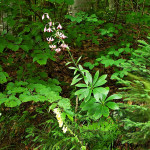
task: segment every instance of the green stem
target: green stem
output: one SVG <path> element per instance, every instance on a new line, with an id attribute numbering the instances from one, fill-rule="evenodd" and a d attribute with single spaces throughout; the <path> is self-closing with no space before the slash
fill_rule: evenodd
<path id="1" fill-rule="evenodd" d="M 68 47 L 67 50 L 72 60 L 72 61 L 76 67 L 78 69 L 79 69 L 76 63 L 75 62 L 75 61 Z"/>
<path id="2" fill-rule="evenodd" d="M 71 58 L 73 63 L 74 63 L 75 66 L 79 71 L 82 75 L 84 78 L 84 75 L 79 68 L 76 63 L 68 47 L 67 50 Z"/>

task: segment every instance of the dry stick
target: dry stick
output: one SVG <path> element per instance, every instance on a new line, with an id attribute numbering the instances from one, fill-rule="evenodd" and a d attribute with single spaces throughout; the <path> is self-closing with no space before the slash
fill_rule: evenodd
<path id="1" fill-rule="evenodd" d="M 143 16 L 144 14 L 144 10 L 145 4 L 145 0 L 143 2 L 142 14 Z"/>

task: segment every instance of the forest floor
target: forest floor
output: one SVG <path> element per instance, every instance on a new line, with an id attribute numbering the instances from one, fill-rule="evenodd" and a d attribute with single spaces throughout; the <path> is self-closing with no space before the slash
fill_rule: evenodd
<path id="1" fill-rule="evenodd" d="M 51 62 L 48 61 L 47 65 L 41 66 L 36 63 L 36 64 L 41 70 L 46 71 L 51 78 L 58 78 L 58 79 L 61 83 L 62 92 L 62 96 L 68 98 L 70 97 L 70 93 L 72 89 L 70 85 L 71 82 L 73 77 L 73 71 L 69 69 L 66 65 L 66 63 L 71 60 L 67 51 L 62 51 L 55 56 L 57 61 Z M 117 38 L 115 37 L 113 38 L 109 38 L 108 37 L 106 41 L 103 41 L 99 40 L 99 45 L 92 44 L 91 40 L 87 42 L 88 41 L 83 42 L 83 44 L 81 48 L 76 48 L 70 47 L 71 52 L 76 60 L 81 56 L 83 56 L 80 62 L 82 66 L 85 62 L 89 62 L 93 63 L 93 61 L 96 57 L 97 53 L 101 51 L 105 51 L 105 49 L 110 47 L 110 42 L 113 45 L 117 44 Z M 95 71 L 99 70 L 101 74 L 108 74 L 108 81 L 105 86 L 108 86 L 110 89 L 110 94 L 115 93 L 117 92 L 120 87 L 122 87 L 122 85 L 117 85 L 115 80 L 110 80 L 110 77 L 113 73 L 113 67 L 109 67 L 105 68 L 104 67 L 103 65 L 100 65 L 96 67 L 95 66 L 94 71 L 90 72 L 95 74 Z M 33 150 L 29 147 L 31 147 L 31 145 L 27 146 L 24 148 L 24 144 L 21 144 L 21 140 L 20 138 L 24 131 L 21 131 L 19 135 L 16 136 L 11 143 L 13 143 L 15 147 L 14 150 Z M 131 145 L 126 144 L 122 146 L 119 140 L 114 144 L 116 145 L 118 149 L 123 150 L 121 149 L 128 150 L 126 149 L 134 150 L 135 146 L 133 149 Z M 4 71 L 5 71 L 14 79 L 16 75 L 16 71 L 10 70 L 9 65 L 10 64 L 3 64 L 4 66 Z M 10 140 L 6 137 L 7 138 L 3 139 L 3 143 L 0 147 L 1 150 L 2 150 L 3 147 L 8 145 L 9 141 Z M 24 60 L 15 60 L 16 62 L 18 61 L 26 63 L 32 62 L 31 58 Z M 137 48 L 137 43 L 133 43 L 133 48 Z M 33 107 L 32 106 L 32 103 L 27 103 L 30 105 L 29 108 Z M 143 149 L 138 148 L 135 150 L 141 150 Z M 13 54 L 14 58 L 17 52 Z M 139 39 L 143 38 L 144 37 L 139 37 Z M 37 119 L 35 123 L 38 123 Z M 60 56 L 63 55 L 63 58 Z M 28 106 L 24 107 L 28 108 Z M 31 111 L 34 111 L 34 107 L 33 110 Z M 9 111 L 9 109 L 6 110 Z M 10 149 L 13 150 L 13 148 Z M 126 56 L 121 56 L 124 57 Z"/>

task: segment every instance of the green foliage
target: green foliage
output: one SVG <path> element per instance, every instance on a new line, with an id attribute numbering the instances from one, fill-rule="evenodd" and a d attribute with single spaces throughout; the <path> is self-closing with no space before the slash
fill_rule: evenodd
<path id="1" fill-rule="evenodd" d="M 150 63 L 148 57 L 149 59 L 149 55 L 150 45 L 143 40 L 139 40 L 140 44 L 142 47 L 141 49 L 135 50 L 130 60 L 128 60 L 124 65 L 123 63 L 121 67 L 128 68 L 131 73 L 128 73 L 128 78 L 124 81 L 128 80 L 127 81 L 129 80 L 128 84 L 126 84 L 126 87 L 122 88 L 122 92 L 121 92 L 124 98 L 124 100 L 128 102 L 128 104 L 122 104 L 121 107 L 125 110 L 122 110 L 122 115 L 120 116 L 122 121 L 124 124 L 124 134 L 125 136 L 123 142 L 124 143 L 129 142 L 127 143 L 132 143 L 136 144 L 141 143 L 139 144 L 144 144 L 149 141 L 150 130 L 150 123 L 149 125 L 150 119 L 150 114 L 149 116 L 150 108 L 149 110 L 150 102 L 150 97 L 149 93 L 150 93 L 149 71 L 149 67 Z M 124 80 L 119 80 L 120 83 L 124 84 L 127 82 L 121 82 Z M 133 74 L 138 74 L 138 77 L 137 75 Z"/>
<path id="2" fill-rule="evenodd" d="M 100 118 L 101 116 L 108 117 L 110 112 L 109 113 L 109 109 L 116 110 L 120 109 L 119 108 L 118 106 L 115 102 L 111 102 L 111 100 L 115 99 L 119 99 L 122 97 L 119 95 L 112 95 L 106 99 L 107 95 L 109 91 L 110 90 L 105 88 L 105 91 L 103 90 L 98 89 L 94 90 L 94 94 L 97 96 L 95 98 L 91 98 L 88 102 L 82 102 L 81 106 L 79 107 L 81 107 L 83 111 L 87 111 L 87 115 L 91 118 L 96 120 Z M 103 92 L 101 95 L 97 93 L 100 91 L 100 92 L 104 91 Z"/>
<path id="3" fill-rule="evenodd" d="M 108 87 L 104 88 L 100 86 L 104 85 L 107 81 L 106 80 L 107 75 L 105 75 L 99 76 L 99 71 L 96 72 L 93 78 L 92 77 L 88 70 L 82 69 L 84 68 L 80 65 L 78 65 L 78 67 L 68 67 L 71 69 L 75 70 L 74 73 L 75 75 L 79 70 L 79 74 L 76 75 L 73 79 L 71 85 L 74 85 L 80 89 L 75 92 L 74 94 L 77 96 L 78 96 L 79 100 L 83 100 L 83 101 L 80 106 L 81 110 L 83 111 L 87 111 L 87 113 L 88 117 L 93 119 L 96 120 L 100 118 L 102 117 L 100 116 L 108 117 L 110 112 L 109 113 L 109 109 L 111 109 L 115 110 L 119 109 L 118 105 L 114 102 L 109 102 L 114 99 L 119 99 L 122 97 L 119 95 L 113 95 L 107 98 L 106 98 L 109 92 L 109 88 Z M 83 79 L 85 83 L 86 84 L 80 83 L 76 83 Z M 80 73 L 83 76 L 81 77 L 80 78 Z M 75 64 L 77 65 L 77 63 Z"/>
<path id="4" fill-rule="evenodd" d="M 107 1 L 101 1 L 91 0 L 90 12 L 80 12 L 73 16 L 69 15 L 68 6 L 73 4 L 75 0 L 52 0 L 36 1 L 23 0 L 19 1 L 15 0 L 0 0 L 0 12 L 4 12 L 3 24 L 7 24 L 4 31 L 0 35 L 0 98 L 0 125 L 1 129 L 0 136 L 0 150 L 7 137 L 9 140 L 6 149 L 23 149 L 17 145 L 21 140 L 24 148 L 30 146 L 29 148 L 46 150 L 50 149 L 83 149 L 114 149 L 113 143 L 117 139 L 118 135 L 123 134 L 123 143 L 145 143 L 149 141 L 150 132 L 149 101 L 150 97 L 149 95 L 150 89 L 149 66 L 150 48 L 149 41 L 138 40 L 142 47 L 137 50 L 133 50 L 136 44 L 133 44 L 135 39 L 144 38 L 144 34 L 148 31 L 143 25 L 149 26 L 150 22 L 149 15 L 149 0 L 131 1 L 121 1 L 115 4 L 114 9 L 110 10 Z M 49 33 L 43 33 L 44 24 L 46 24 L 47 20 L 42 21 L 41 17 L 43 13 L 48 13 L 54 22 L 65 22 L 64 28 L 65 33 L 68 37 L 65 42 L 76 47 L 89 46 L 94 51 L 95 45 L 98 53 L 92 52 L 95 60 L 85 62 L 84 66 L 89 68 L 91 72 L 83 68 L 82 65 L 78 65 L 81 57 L 74 63 L 75 67 L 68 67 L 74 71 L 74 76 L 71 85 L 73 96 L 71 100 L 60 95 L 67 97 L 70 92 L 70 87 L 67 94 L 60 88 L 59 77 L 55 79 L 50 78 L 53 74 L 56 59 L 64 58 L 65 50 L 61 56 L 55 56 L 55 52 L 50 50 L 45 38 L 52 36 L 57 32 Z M 123 86 L 128 83 L 122 90 L 121 94 L 123 95 L 124 103 L 119 106 L 113 100 L 122 98 L 119 94 L 112 94 L 112 90 L 107 87 L 102 87 L 107 83 L 108 87 L 111 81 L 107 82 L 110 77 L 117 80 Z M 65 134 L 59 126 L 58 115 L 54 115 L 54 108 L 59 108 L 63 122 L 63 126 L 68 127 Z M 115 121 L 116 120 L 121 123 L 122 132 L 121 134 Z M 103 71 L 98 71 L 93 75 L 95 68 Z M 128 80 L 123 80 L 126 74 Z M 85 51 L 90 56 L 91 52 Z M 104 45 L 107 49 L 103 49 Z"/>
<path id="5" fill-rule="evenodd" d="M 109 148 L 113 147 L 113 143 L 120 133 L 119 129 L 118 128 L 117 124 L 114 123 L 112 119 L 109 118 L 105 120 L 103 119 L 102 119 L 97 122 L 87 124 L 89 125 L 84 125 L 81 127 L 80 128 L 81 135 L 84 136 L 86 142 L 89 143 L 89 148 L 92 149 L 111 149 Z"/>
<path id="6" fill-rule="evenodd" d="M 142 12 L 132 12 L 126 16 L 126 21 L 127 23 L 138 24 L 145 24 L 149 26 L 150 26 L 150 22 L 149 15 L 145 14 L 142 14 Z"/>
<path id="7" fill-rule="evenodd" d="M 9 77 L 8 73 L 4 72 L 0 64 L 0 84 L 2 84 L 6 82 L 7 82 L 8 77 Z"/>
<path id="8" fill-rule="evenodd" d="M 3 103 L 8 107 L 15 107 L 20 105 L 21 103 L 30 101 L 39 102 L 39 101 L 42 102 L 46 101 L 51 102 L 49 103 L 55 102 L 61 99 L 61 98 L 59 95 L 61 88 L 58 86 L 56 85 L 59 83 L 56 79 L 52 80 L 50 78 L 47 82 L 40 80 L 33 79 L 33 80 L 30 79 L 25 82 L 21 81 L 16 81 L 15 83 L 11 82 L 8 83 L 6 87 L 6 90 L 2 93 L 0 93 L 1 95 L 1 104 Z"/>
<path id="9" fill-rule="evenodd" d="M 77 13 L 75 17 L 74 17 L 70 15 L 66 15 L 65 18 L 70 20 L 72 21 L 66 28 L 69 39 L 67 40 L 66 41 L 71 44 L 73 42 L 74 45 L 80 47 L 81 47 L 82 43 L 82 41 L 87 40 L 92 40 L 92 44 L 93 43 L 97 45 L 99 44 L 98 40 L 98 36 L 94 35 L 94 33 L 98 32 L 98 31 L 97 27 L 105 22 L 102 20 L 98 20 L 97 16 L 94 14 L 93 14 L 89 16 L 87 13 L 83 12 L 78 12 L 80 13 Z"/>

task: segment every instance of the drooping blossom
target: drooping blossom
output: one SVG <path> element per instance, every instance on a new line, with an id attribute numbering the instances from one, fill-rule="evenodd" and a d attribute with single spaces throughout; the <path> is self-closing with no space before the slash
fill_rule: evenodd
<path id="1" fill-rule="evenodd" d="M 47 30 L 47 32 L 53 32 L 53 30 L 49 27 Z"/>
<path id="2" fill-rule="evenodd" d="M 42 21 L 44 19 L 45 15 L 43 13 L 42 17 Z"/>
<path id="3" fill-rule="evenodd" d="M 63 43 L 59 46 L 62 47 L 64 49 L 68 48 L 68 45 L 64 43 Z"/>
<path id="4" fill-rule="evenodd" d="M 48 23 L 50 27 L 52 26 L 52 22 L 51 21 Z"/>
<path id="5" fill-rule="evenodd" d="M 62 33 L 58 32 L 56 32 L 56 37 L 58 37 L 58 38 L 62 36 Z"/>
<path id="6" fill-rule="evenodd" d="M 57 29 L 62 29 L 62 27 L 60 23 L 57 27 Z"/>
<path id="7" fill-rule="evenodd" d="M 49 13 L 46 13 L 47 19 L 50 19 L 49 15 L 47 14 Z"/>
<path id="8" fill-rule="evenodd" d="M 47 18 L 50 19 L 49 15 L 47 14 L 49 13 L 44 13 L 42 16 L 42 20 L 45 18 L 45 14 Z"/>
<path id="9" fill-rule="evenodd" d="M 67 130 L 67 126 L 66 128 L 64 125 L 62 129 L 65 134 Z"/>
<path id="10" fill-rule="evenodd" d="M 46 26 L 44 29 L 44 32 L 48 31 L 47 30 Z"/>
<path id="11" fill-rule="evenodd" d="M 61 39 L 64 39 L 68 37 L 66 36 L 63 34 L 62 33 Z"/>
<path id="12" fill-rule="evenodd" d="M 58 121 L 59 125 L 59 127 L 62 127 L 63 126 L 63 122 L 61 116 L 61 114 L 57 114 L 56 117 Z"/>
<path id="13" fill-rule="evenodd" d="M 60 113 L 59 112 L 58 108 L 56 108 L 52 111 L 56 114 Z"/>
<path id="14" fill-rule="evenodd" d="M 63 122 L 61 116 L 61 114 L 58 108 L 55 108 L 53 112 L 56 114 L 56 117 L 59 124 L 59 127 L 62 127 L 63 126 Z"/>
<path id="15" fill-rule="evenodd" d="M 59 127 L 64 127 L 62 129 L 65 134 L 67 130 L 68 130 L 66 126 L 63 126 L 63 120 L 62 119 L 60 110 L 57 108 L 56 107 L 53 111 L 56 115 L 57 120 L 59 124 Z"/>
<path id="16" fill-rule="evenodd" d="M 55 49 L 56 47 L 56 45 L 50 45 L 48 46 L 52 49 Z"/>
<path id="17" fill-rule="evenodd" d="M 52 37 L 46 38 L 48 40 L 46 41 L 52 42 L 50 41 L 54 41 L 54 38 Z"/>
<path id="18" fill-rule="evenodd" d="M 58 54 L 61 50 L 62 49 L 58 48 L 54 50 L 57 52 Z"/>
<path id="19" fill-rule="evenodd" d="M 64 33 L 57 32 L 56 31 L 56 36 L 61 39 L 64 39 L 68 37 L 63 34 Z"/>

